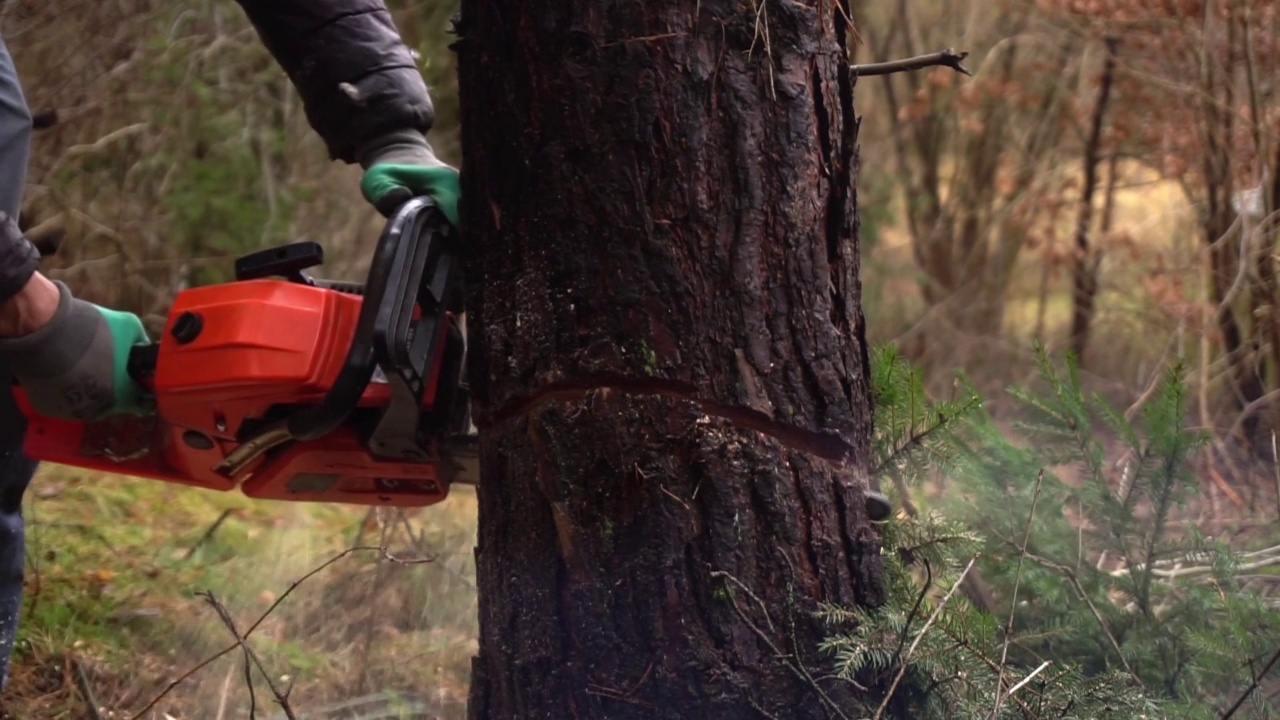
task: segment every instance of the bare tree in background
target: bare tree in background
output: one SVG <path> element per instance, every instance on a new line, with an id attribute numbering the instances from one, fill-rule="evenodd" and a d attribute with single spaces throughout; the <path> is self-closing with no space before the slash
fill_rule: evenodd
<path id="1" fill-rule="evenodd" d="M 1041 23 L 1042 17 L 1030 4 L 1014 0 L 977 5 L 947 1 L 925 7 L 899 0 L 873 8 L 860 4 L 863 58 L 878 59 L 913 55 L 960 42 L 956 20 L 970 14 L 969 25 L 977 34 L 964 37 L 965 47 L 974 51 L 974 79 L 966 79 L 942 67 L 929 72 L 888 75 L 869 85 L 864 105 L 878 117 L 878 128 L 890 135 L 892 168 L 903 200 L 907 230 L 926 309 L 924 319 L 904 342 L 917 362 L 951 367 L 983 361 L 1002 332 L 1006 296 L 1019 258 L 1050 220 L 1047 206 L 1061 189 L 1061 179 L 1048 171 L 1055 160 L 1070 107 L 1071 78 L 1076 69 L 1075 45 Z"/>
<path id="2" fill-rule="evenodd" d="M 1198 214 L 1208 288 L 1201 300 L 1211 321 L 1204 323 L 1206 350 L 1202 369 L 1203 400 L 1212 387 L 1216 403 L 1201 410 L 1207 424 L 1219 411 L 1227 415 L 1224 429 L 1269 454 L 1270 432 L 1277 425 L 1274 399 L 1280 386 L 1280 329 L 1275 308 L 1280 299 L 1277 286 L 1275 202 L 1280 196 L 1280 148 L 1273 129 L 1280 118 L 1280 87 L 1270 71 L 1278 58 L 1277 3 L 1270 0 L 1192 0 L 1152 4 L 1114 1 L 1109 3 L 1062 2 L 1063 9 L 1123 38 L 1128 51 L 1117 72 L 1130 114 L 1142 111 L 1143 123 L 1134 126 L 1147 163 L 1179 183 Z"/>

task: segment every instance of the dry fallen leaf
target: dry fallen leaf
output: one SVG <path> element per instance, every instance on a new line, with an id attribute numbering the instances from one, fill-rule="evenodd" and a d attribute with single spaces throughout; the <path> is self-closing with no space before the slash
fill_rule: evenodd
<path id="1" fill-rule="evenodd" d="M 89 573 L 89 579 L 98 582 L 104 583 L 109 582 L 114 579 L 115 575 L 113 571 L 107 570 L 97 570 Z"/>

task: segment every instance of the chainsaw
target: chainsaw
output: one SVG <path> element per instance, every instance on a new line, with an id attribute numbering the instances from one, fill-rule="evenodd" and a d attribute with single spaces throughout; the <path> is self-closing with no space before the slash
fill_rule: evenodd
<path id="1" fill-rule="evenodd" d="M 18 386 L 13 394 L 29 421 L 24 450 L 32 459 L 222 491 L 236 489 L 255 499 L 412 507 L 442 502 L 454 482 L 475 485 L 479 476 L 476 435 L 469 416 L 469 393 L 463 378 L 462 272 L 453 228 L 429 197 L 408 200 L 389 218 L 379 238 L 364 284 L 312 277 L 307 270 L 324 262 L 323 248 L 315 242 L 298 242 L 257 252 L 235 259 L 235 281 L 186 289 L 176 296 L 159 341 L 131 349 L 127 372 L 144 390 L 144 414 L 117 414 L 86 423 L 39 415 Z"/>
<path id="2" fill-rule="evenodd" d="M 390 217 L 378 241 L 365 284 L 319 279 L 305 271 L 323 263 L 323 247 L 313 242 L 294 243 L 249 254 L 235 260 L 235 281 L 184 290 L 174 299 L 160 341 L 131 349 L 128 372 L 144 390 L 144 401 L 154 412 L 79 422 L 39 415 L 16 385 L 13 393 L 28 422 L 24 451 L 36 460 L 222 491 L 238 488 L 251 499 L 419 507 L 444 501 L 452 484 L 479 484 L 478 437 L 470 420 L 468 387 L 463 381 L 465 349 L 462 274 L 454 230 L 431 200 L 421 196 L 405 203 Z M 886 520 L 892 507 L 887 497 L 874 489 L 866 493 L 866 508 L 872 521 Z"/>

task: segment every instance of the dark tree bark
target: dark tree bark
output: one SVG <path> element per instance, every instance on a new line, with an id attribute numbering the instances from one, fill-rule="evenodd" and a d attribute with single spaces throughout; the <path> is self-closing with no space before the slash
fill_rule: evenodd
<path id="1" fill-rule="evenodd" d="M 474 411 L 482 436 L 478 562 L 481 638 L 472 680 L 471 718 L 829 718 L 850 701 L 851 684 L 824 679 L 830 661 L 816 649 L 826 630 L 813 615 L 819 603 L 878 605 L 882 600 L 878 536 L 865 515 L 871 421 L 867 351 L 858 277 L 854 89 L 845 49 L 848 9 L 834 2 L 691 0 L 554 1 L 463 0 L 457 29 L 463 165 L 462 235 L 473 249 L 468 319 Z"/>

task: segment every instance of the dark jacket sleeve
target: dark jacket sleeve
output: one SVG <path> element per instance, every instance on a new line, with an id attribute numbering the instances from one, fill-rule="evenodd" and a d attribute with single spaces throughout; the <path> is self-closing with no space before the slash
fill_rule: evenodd
<path id="1" fill-rule="evenodd" d="M 238 0 L 263 42 L 293 82 L 300 95 L 311 126 L 325 140 L 332 158 L 357 163 L 356 150 L 364 143 L 388 131 L 412 129 L 428 132 L 434 121 L 434 110 L 424 80 L 382 0 Z"/>

